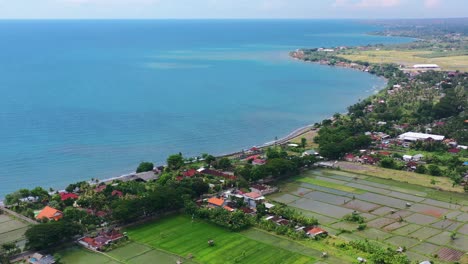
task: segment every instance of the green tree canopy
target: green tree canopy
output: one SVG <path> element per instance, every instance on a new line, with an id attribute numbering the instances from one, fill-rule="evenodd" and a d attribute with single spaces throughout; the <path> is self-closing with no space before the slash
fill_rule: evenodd
<path id="1" fill-rule="evenodd" d="M 137 168 L 136 171 L 138 173 L 152 171 L 154 167 L 154 164 L 150 162 L 141 162 Z"/>

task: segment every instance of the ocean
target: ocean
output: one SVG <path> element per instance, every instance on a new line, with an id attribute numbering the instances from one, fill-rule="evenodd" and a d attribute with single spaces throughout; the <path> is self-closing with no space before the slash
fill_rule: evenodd
<path id="1" fill-rule="evenodd" d="M 237 151 L 280 138 L 298 127 L 317 122 L 334 114 L 346 111 L 346 107 L 371 94 L 385 85 L 384 80 L 363 72 L 296 61 L 288 57 L 288 52 L 297 48 L 363 45 L 374 43 L 397 43 L 409 41 L 404 38 L 373 36 L 364 34 L 379 28 L 352 21 L 338 20 L 46 20 L 2 20 L 0 27 L 0 197 L 20 188 L 44 187 L 63 188 L 69 183 L 94 178 L 109 178 L 134 171 L 140 161 L 150 161 L 162 165 L 168 155 L 181 152 L 186 156 L 194 156 L 202 153 L 219 154 Z"/>

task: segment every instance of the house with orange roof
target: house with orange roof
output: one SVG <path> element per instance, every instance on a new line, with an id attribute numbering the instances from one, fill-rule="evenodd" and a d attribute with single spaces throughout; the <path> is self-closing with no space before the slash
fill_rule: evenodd
<path id="1" fill-rule="evenodd" d="M 63 213 L 60 211 L 56 209 L 49 206 L 46 206 L 43 210 L 42 209 L 36 217 L 37 220 L 41 220 L 45 218 L 45 219 L 58 221 L 59 220 L 63 217 Z"/>
<path id="2" fill-rule="evenodd" d="M 209 198 L 207 202 L 208 202 L 208 206 L 211 207 L 222 207 L 224 203 L 225 202 L 223 198 L 211 197 L 213 198 Z"/>

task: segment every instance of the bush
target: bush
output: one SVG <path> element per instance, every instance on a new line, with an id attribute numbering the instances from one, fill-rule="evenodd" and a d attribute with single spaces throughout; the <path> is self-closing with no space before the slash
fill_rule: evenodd
<path id="1" fill-rule="evenodd" d="M 362 223 L 358 225 L 357 229 L 361 231 L 365 229 L 367 226 L 365 223 Z"/>
<path id="2" fill-rule="evenodd" d="M 150 162 L 141 162 L 137 168 L 136 172 L 138 173 L 152 171 L 154 167 L 154 164 Z"/>
<path id="3" fill-rule="evenodd" d="M 365 222 L 365 218 L 357 213 L 358 212 L 353 212 L 353 213 L 345 215 L 343 218 L 344 221 L 359 223 L 361 224 Z"/>
<path id="4" fill-rule="evenodd" d="M 434 164 L 430 164 L 428 167 L 428 171 L 430 175 L 435 176 L 440 176 L 442 175 L 442 171 L 439 166 L 438 166 Z"/>

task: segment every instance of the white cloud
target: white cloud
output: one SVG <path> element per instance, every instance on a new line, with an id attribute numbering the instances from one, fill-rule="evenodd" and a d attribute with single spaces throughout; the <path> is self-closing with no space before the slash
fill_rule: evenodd
<path id="1" fill-rule="evenodd" d="M 439 0 L 425 0 L 424 2 L 424 6 L 427 8 L 437 8 L 441 3 L 441 1 Z"/>
<path id="2" fill-rule="evenodd" d="M 334 7 L 351 7 L 364 8 L 385 7 L 393 7 L 398 6 L 402 3 L 401 2 L 400 0 L 359 0 L 355 1 L 351 0 L 336 0 L 333 4 Z"/>

